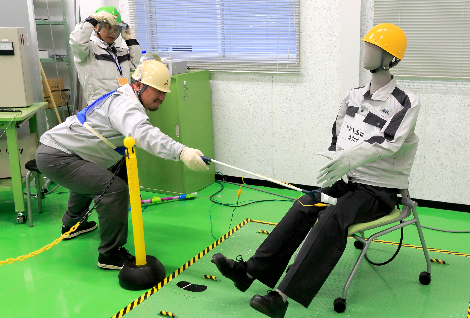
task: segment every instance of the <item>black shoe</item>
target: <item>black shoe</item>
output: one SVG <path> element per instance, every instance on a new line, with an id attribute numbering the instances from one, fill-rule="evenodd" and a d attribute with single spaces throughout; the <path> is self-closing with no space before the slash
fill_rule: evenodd
<path id="1" fill-rule="evenodd" d="M 284 303 L 283 299 L 279 293 L 275 291 L 271 291 L 265 296 L 256 295 L 252 298 L 250 302 L 250 306 L 256 310 L 270 317 L 275 318 L 283 318 L 285 315 L 288 306 L 288 302 Z"/>
<path id="2" fill-rule="evenodd" d="M 91 222 L 86 221 L 86 222 L 80 224 L 77 229 L 73 232 L 67 237 L 62 239 L 65 240 L 69 240 L 74 238 L 82 234 L 84 234 L 92 231 L 96 229 L 98 224 L 94 221 L 89 221 Z M 68 227 L 64 225 L 62 227 L 62 232 L 60 233 L 64 234 L 69 231 L 70 231 L 71 227 Z"/>
<path id="3" fill-rule="evenodd" d="M 101 269 L 120 270 L 123 266 L 126 261 L 135 261 L 135 257 L 131 254 L 123 247 L 119 247 L 112 250 L 106 255 L 100 253 L 98 259 L 98 265 Z"/>
<path id="4" fill-rule="evenodd" d="M 230 279 L 234 282 L 236 288 L 243 292 L 245 292 L 250 286 L 255 279 L 250 279 L 247 275 L 246 266 L 247 268 L 246 262 L 243 261 L 241 255 L 237 256 L 236 261 L 227 258 L 220 253 L 212 255 L 212 260 L 211 262 L 215 264 L 223 276 Z"/>

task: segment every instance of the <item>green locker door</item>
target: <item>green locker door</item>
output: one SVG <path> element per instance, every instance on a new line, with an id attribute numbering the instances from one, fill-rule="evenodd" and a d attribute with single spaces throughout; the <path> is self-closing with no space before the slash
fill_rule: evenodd
<path id="1" fill-rule="evenodd" d="M 151 123 L 173 139 L 189 147 L 199 149 L 207 156 L 213 158 L 213 141 L 209 75 L 209 71 L 190 71 L 186 73 L 172 76 L 170 88 L 171 92 L 167 94 L 165 100 L 157 111 L 148 113 Z M 214 165 L 210 164 L 210 169 L 206 171 L 193 171 L 189 169 L 180 161 L 165 160 L 147 153 L 141 149 L 137 149 L 137 156 L 140 185 L 143 191 L 177 193 L 191 193 L 199 190 L 209 185 L 215 181 Z"/>

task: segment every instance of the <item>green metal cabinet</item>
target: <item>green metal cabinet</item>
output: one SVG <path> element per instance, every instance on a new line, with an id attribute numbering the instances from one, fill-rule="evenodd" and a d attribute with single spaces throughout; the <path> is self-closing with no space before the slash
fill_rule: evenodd
<path id="1" fill-rule="evenodd" d="M 187 73 L 172 76 L 170 88 L 171 92 L 167 94 L 165 100 L 157 111 L 149 112 L 150 122 L 173 139 L 189 147 L 199 149 L 207 156 L 213 158 L 213 141 L 209 75 L 209 71 L 199 70 L 194 70 Z M 189 169 L 180 161 L 165 160 L 154 156 L 141 149 L 136 150 L 140 185 L 142 190 L 151 192 L 190 193 L 197 191 L 209 185 L 215 181 L 214 165 L 211 163 L 209 170 L 195 171 Z"/>

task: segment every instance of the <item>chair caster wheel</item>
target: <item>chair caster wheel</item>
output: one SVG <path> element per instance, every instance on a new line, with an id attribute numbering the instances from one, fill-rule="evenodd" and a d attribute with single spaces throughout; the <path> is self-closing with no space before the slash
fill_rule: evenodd
<path id="1" fill-rule="evenodd" d="M 364 243 L 360 241 L 356 241 L 355 240 L 354 245 L 356 248 L 357 249 L 362 250 L 364 247 Z"/>
<path id="2" fill-rule="evenodd" d="M 334 309 L 337 313 L 341 313 L 345 311 L 346 307 L 346 299 L 340 298 L 336 298 L 334 301 Z"/>
<path id="3" fill-rule="evenodd" d="M 424 271 L 420 273 L 419 278 L 420 283 L 424 285 L 428 285 L 431 281 L 431 277 L 430 273 Z"/>
<path id="4" fill-rule="evenodd" d="M 22 212 L 20 212 L 17 214 L 16 223 L 23 224 L 25 223 L 27 218 L 25 214 Z"/>

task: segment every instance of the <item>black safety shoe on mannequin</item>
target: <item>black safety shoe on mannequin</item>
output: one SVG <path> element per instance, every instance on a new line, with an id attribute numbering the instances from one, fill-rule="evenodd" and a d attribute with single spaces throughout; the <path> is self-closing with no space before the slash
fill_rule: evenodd
<path id="1" fill-rule="evenodd" d="M 211 262 L 215 264 L 223 276 L 233 281 L 236 288 L 243 292 L 245 292 L 250 286 L 253 283 L 254 279 L 250 279 L 247 275 L 246 267 L 246 262 L 243 261 L 241 255 L 237 256 L 236 260 L 228 259 L 220 253 L 212 255 L 212 260 Z"/>
<path id="2" fill-rule="evenodd" d="M 266 296 L 255 295 L 250 301 L 250 306 L 256 310 L 270 317 L 275 318 L 284 318 L 287 308 L 288 302 L 284 303 L 283 299 L 279 293 L 275 291 L 270 291 Z"/>
<path id="3" fill-rule="evenodd" d="M 74 238 L 82 234 L 84 234 L 92 231 L 96 229 L 98 224 L 94 221 L 84 221 L 86 222 L 80 224 L 77 229 L 73 232 L 67 237 L 62 239 L 65 240 L 69 240 Z M 68 227 L 64 225 L 63 224 L 61 233 L 64 234 L 69 231 L 70 231 L 71 227 Z"/>
<path id="4" fill-rule="evenodd" d="M 98 265 L 101 269 L 118 270 L 122 268 L 124 264 L 127 260 L 131 261 L 135 261 L 135 257 L 131 254 L 123 247 L 119 247 L 112 250 L 105 255 L 100 253 L 98 259 Z"/>

